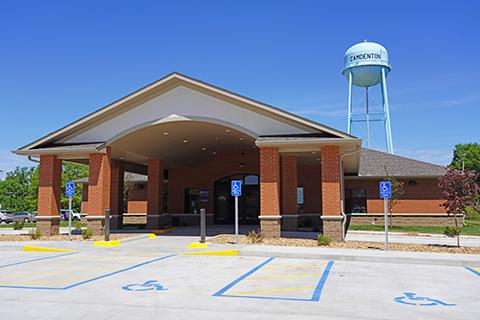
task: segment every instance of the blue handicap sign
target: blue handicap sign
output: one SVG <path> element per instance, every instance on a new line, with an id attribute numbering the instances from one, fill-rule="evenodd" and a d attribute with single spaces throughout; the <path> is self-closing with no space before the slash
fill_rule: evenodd
<path id="1" fill-rule="evenodd" d="M 149 280 L 143 283 L 139 283 L 129 284 L 122 287 L 123 290 L 130 291 L 164 291 L 169 290 L 155 280 Z"/>
<path id="2" fill-rule="evenodd" d="M 380 184 L 380 198 L 386 199 L 390 199 L 392 194 L 391 189 L 391 182 L 387 181 L 381 181 Z"/>
<path id="3" fill-rule="evenodd" d="M 66 185 L 66 196 L 69 197 L 73 197 L 75 193 L 75 183 L 71 182 L 67 182 Z"/>
<path id="4" fill-rule="evenodd" d="M 436 299 L 428 297 L 420 297 L 415 294 L 417 293 L 411 292 L 403 292 L 404 295 L 399 297 L 394 298 L 394 301 L 400 303 L 409 305 L 420 306 L 436 306 L 440 305 L 445 306 L 455 306 L 455 304 L 452 304 L 446 303 L 438 299 Z"/>
<path id="5" fill-rule="evenodd" d="M 242 181 L 240 180 L 232 180 L 231 183 L 231 195 L 234 196 L 241 196 L 242 192 Z"/>

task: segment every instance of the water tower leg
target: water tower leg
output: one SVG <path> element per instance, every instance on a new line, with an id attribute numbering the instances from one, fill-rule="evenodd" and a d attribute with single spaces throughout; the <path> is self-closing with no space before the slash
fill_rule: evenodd
<path id="1" fill-rule="evenodd" d="M 353 73 L 349 72 L 348 77 L 349 84 L 348 85 L 348 131 L 347 129 L 348 134 L 351 134 L 351 120 L 352 106 L 352 74 Z"/>
<path id="2" fill-rule="evenodd" d="M 393 147 L 393 142 L 391 128 L 389 109 L 386 80 L 385 69 L 382 68 L 382 93 L 384 108 L 385 118 L 386 116 L 385 126 L 387 142 L 387 150 L 390 154 L 394 154 Z"/>

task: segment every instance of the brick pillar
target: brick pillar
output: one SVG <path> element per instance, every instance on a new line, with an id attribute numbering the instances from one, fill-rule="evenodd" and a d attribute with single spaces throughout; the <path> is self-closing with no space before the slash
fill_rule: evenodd
<path id="1" fill-rule="evenodd" d="M 124 201 L 123 197 L 124 185 L 124 162 L 117 160 L 112 160 L 111 173 L 110 198 L 111 220 L 111 229 L 117 230 L 122 229 L 123 225 Z"/>
<path id="2" fill-rule="evenodd" d="M 335 241 L 343 241 L 342 230 L 342 224 L 343 218 L 341 214 L 340 189 L 339 149 L 339 145 L 335 146 L 325 146 L 321 147 L 321 166 L 322 200 L 322 206 L 323 234 L 328 236 Z"/>
<path id="3" fill-rule="evenodd" d="M 296 155 L 285 155 L 281 157 L 281 182 L 282 224 L 282 230 L 297 231 L 297 226 L 298 215 L 297 212 L 297 159 Z"/>
<path id="4" fill-rule="evenodd" d="M 280 223 L 280 201 L 279 197 L 280 189 L 280 161 L 278 148 L 274 147 L 267 147 L 265 148 L 260 148 L 260 224 L 262 234 L 266 237 L 272 237 L 276 238 L 280 237 L 280 232 L 281 228 Z"/>
<path id="5" fill-rule="evenodd" d="M 161 224 L 161 216 L 163 209 L 163 175 L 164 169 L 163 164 L 163 160 L 155 159 L 148 161 L 148 176 L 147 199 L 147 229 L 158 229 Z"/>
<path id="6" fill-rule="evenodd" d="M 60 211 L 61 176 L 62 164 L 61 160 L 55 155 L 41 155 L 40 158 L 39 179 L 38 198 L 38 205 L 37 228 L 43 235 L 53 235 L 59 233 Z"/>
<path id="7" fill-rule="evenodd" d="M 88 208 L 87 224 L 94 232 L 94 234 L 99 235 L 103 234 L 105 219 L 105 210 L 110 207 L 111 177 L 111 147 L 106 147 L 104 153 L 93 153 L 89 155 L 89 176 L 88 197 L 89 201 Z"/>

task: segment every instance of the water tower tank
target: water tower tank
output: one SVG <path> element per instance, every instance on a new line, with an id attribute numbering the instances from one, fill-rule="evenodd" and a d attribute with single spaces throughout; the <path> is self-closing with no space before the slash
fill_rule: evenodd
<path id="1" fill-rule="evenodd" d="M 348 78 L 350 72 L 352 76 L 352 81 L 353 85 L 361 87 L 370 87 L 382 82 L 382 70 L 383 68 L 386 76 L 391 69 L 391 66 L 389 62 L 387 50 L 380 44 L 372 42 L 363 42 L 354 45 L 345 52 L 344 59 L 344 67 L 342 71 L 343 75 Z"/>

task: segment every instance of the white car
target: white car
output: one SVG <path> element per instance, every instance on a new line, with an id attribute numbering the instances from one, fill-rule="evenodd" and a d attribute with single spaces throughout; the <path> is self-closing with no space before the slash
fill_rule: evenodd
<path id="1" fill-rule="evenodd" d="M 61 220 L 66 221 L 68 221 L 68 214 L 69 210 L 67 209 L 61 209 L 60 213 L 61 219 Z M 81 221 L 81 214 L 72 210 L 72 221 Z"/>

